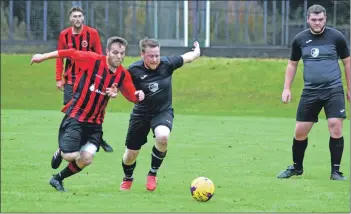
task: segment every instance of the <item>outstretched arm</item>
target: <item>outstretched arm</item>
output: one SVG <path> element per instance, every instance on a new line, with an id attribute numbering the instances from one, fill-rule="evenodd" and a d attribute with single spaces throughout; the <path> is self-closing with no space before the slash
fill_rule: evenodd
<path id="1" fill-rule="evenodd" d="M 200 57 L 200 47 L 198 42 L 197 41 L 192 45 L 194 45 L 194 49 L 193 50 L 182 55 L 180 56 L 183 58 L 183 62 L 185 63 L 189 63 L 193 61 L 199 57 Z"/>
<path id="2" fill-rule="evenodd" d="M 54 58 L 70 58 L 74 60 L 82 61 L 97 60 L 102 58 L 104 56 L 91 52 L 79 51 L 75 49 L 68 49 L 64 50 L 60 50 L 47 53 L 43 54 L 34 54 L 31 60 L 31 64 L 36 63 L 40 63 L 46 60 Z"/>
<path id="3" fill-rule="evenodd" d="M 33 55 L 31 60 L 31 64 L 36 63 L 40 63 L 48 59 L 57 58 L 58 58 L 58 51 L 54 51 L 52 52 L 51 52 L 43 54 L 37 54 Z"/>

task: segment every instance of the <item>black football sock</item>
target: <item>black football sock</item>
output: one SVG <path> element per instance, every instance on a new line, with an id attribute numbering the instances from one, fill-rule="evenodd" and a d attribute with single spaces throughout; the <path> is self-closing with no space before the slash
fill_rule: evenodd
<path id="1" fill-rule="evenodd" d="M 162 163 L 164 158 L 165 158 L 167 151 L 163 152 L 158 151 L 154 145 L 153 147 L 151 157 L 151 168 L 148 174 L 148 175 L 155 176 L 156 176 L 157 172 L 160 167 Z"/>
<path id="2" fill-rule="evenodd" d="M 82 169 L 78 167 L 77 163 L 76 165 L 76 160 L 73 161 L 69 163 L 68 164 L 66 168 L 65 168 L 60 172 L 53 177 L 57 178 L 55 179 L 62 180 L 75 174 L 80 172 Z"/>
<path id="3" fill-rule="evenodd" d="M 125 180 L 132 180 L 133 178 L 133 173 L 136 166 L 136 160 L 134 163 L 130 165 L 126 165 L 123 161 L 122 159 L 122 165 L 125 176 Z"/>
<path id="4" fill-rule="evenodd" d="M 330 153 L 331 157 L 331 172 L 339 171 L 344 147 L 344 139 L 343 137 L 339 138 L 334 138 L 330 137 L 329 144 Z"/>
<path id="5" fill-rule="evenodd" d="M 306 137 L 306 139 L 302 141 L 296 140 L 294 137 L 293 142 L 292 150 L 293 156 L 293 160 L 295 169 L 299 170 L 303 169 L 303 166 L 304 154 L 308 144 L 308 140 Z"/>

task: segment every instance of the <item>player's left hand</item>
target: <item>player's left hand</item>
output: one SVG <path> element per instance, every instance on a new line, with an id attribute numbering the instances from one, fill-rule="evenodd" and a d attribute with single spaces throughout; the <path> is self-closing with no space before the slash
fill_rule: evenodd
<path id="1" fill-rule="evenodd" d="M 40 62 L 44 61 L 44 55 L 42 54 L 36 54 L 32 56 L 31 61 L 31 65 L 34 63 L 42 63 Z"/>
<path id="2" fill-rule="evenodd" d="M 196 52 L 199 52 L 200 54 L 200 46 L 198 42 L 196 40 L 193 44 L 193 46 L 192 50 Z"/>
<path id="3" fill-rule="evenodd" d="M 118 90 L 116 82 L 114 85 L 113 83 L 111 87 L 106 89 L 106 93 L 109 97 L 114 98 L 116 98 L 118 94 Z"/>

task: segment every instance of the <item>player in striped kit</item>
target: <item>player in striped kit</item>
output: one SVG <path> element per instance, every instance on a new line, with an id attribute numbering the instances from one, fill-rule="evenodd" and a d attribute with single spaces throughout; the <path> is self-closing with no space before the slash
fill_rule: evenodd
<path id="1" fill-rule="evenodd" d="M 79 7 L 72 7 L 69 12 L 70 19 L 72 26 L 63 30 L 60 34 L 58 42 L 57 50 L 61 50 L 73 48 L 82 51 L 91 51 L 102 55 L 102 49 L 100 40 L 99 35 L 97 30 L 91 27 L 84 25 L 84 11 Z M 56 85 L 58 89 L 63 90 L 64 94 L 64 98 L 63 105 L 67 104 L 71 99 L 73 95 L 73 85 L 77 76 L 80 72 L 79 68 L 75 65 L 74 60 L 70 59 L 66 59 L 65 67 L 63 67 L 64 62 L 62 58 L 56 58 Z M 61 151 L 58 147 L 51 160 L 51 165 L 53 169 L 57 169 L 60 165 L 62 161 Z M 107 152 L 113 152 L 113 148 L 104 140 L 103 140 L 100 146 Z"/>
<path id="2" fill-rule="evenodd" d="M 143 100 L 145 95 L 142 90 L 136 91 L 129 72 L 124 69 L 121 64 L 124 58 L 127 45 L 127 41 L 119 37 L 110 37 L 107 42 L 107 56 L 105 56 L 91 52 L 80 51 L 75 49 L 61 50 L 43 54 L 37 54 L 32 57 L 32 63 L 39 63 L 51 58 L 68 58 L 74 61 L 82 70 L 75 81 L 73 91 L 73 98 L 66 104 L 62 110 L 65 114 L 60 127 L 59 136 L 59 146 L 62 152 L 62 158 L 69 162 L 67 167 L 50 179 L 50 185 L 58 191 L 66 191 L 63 185 L 63 179 L 78 173 L 84 168 L 92 163 L 94 155 L 99 149 L 102 139 L 102 124 L 104 119 L 105 109 L 110 98 L 116 97 L 118 89 L 131 102 L 136 103 Z"/>

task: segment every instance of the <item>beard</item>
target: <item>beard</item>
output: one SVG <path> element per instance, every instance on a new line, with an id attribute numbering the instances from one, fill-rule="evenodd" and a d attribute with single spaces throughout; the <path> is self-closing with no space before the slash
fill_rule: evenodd
<path id="1" fill-rule="evenodd" d="M 111 68 L 116 69 L 118 67 L 122 64 L 122 60 L 118 61 L 117 60 L 113 60 L 109 59 L 109 63 L 110 67 L 113 67 Z"/>
<path id="2" fill-rule="evenodd" d="M 152 63 L 154 64 L 148 63 L 144 63 L 145 67 L 150 70 L 154 70 L 158 68 L 156 67 L 158 67 L 160 63 Z"/>
<path id="3" fill-rule="evenodd" d="M 74 24 L 74 27 L 80 29 L 82 27 L 82 23 L 78 24 Z"/>
<path id="4" fill-rule="evenodd" d="M 310 31 L 315 34 L 319 34 L 323 32 L 326 26 L 327 25 L 323 25 L 320 29 L 321 30 L 314 30 L 310 25 Z"/>

